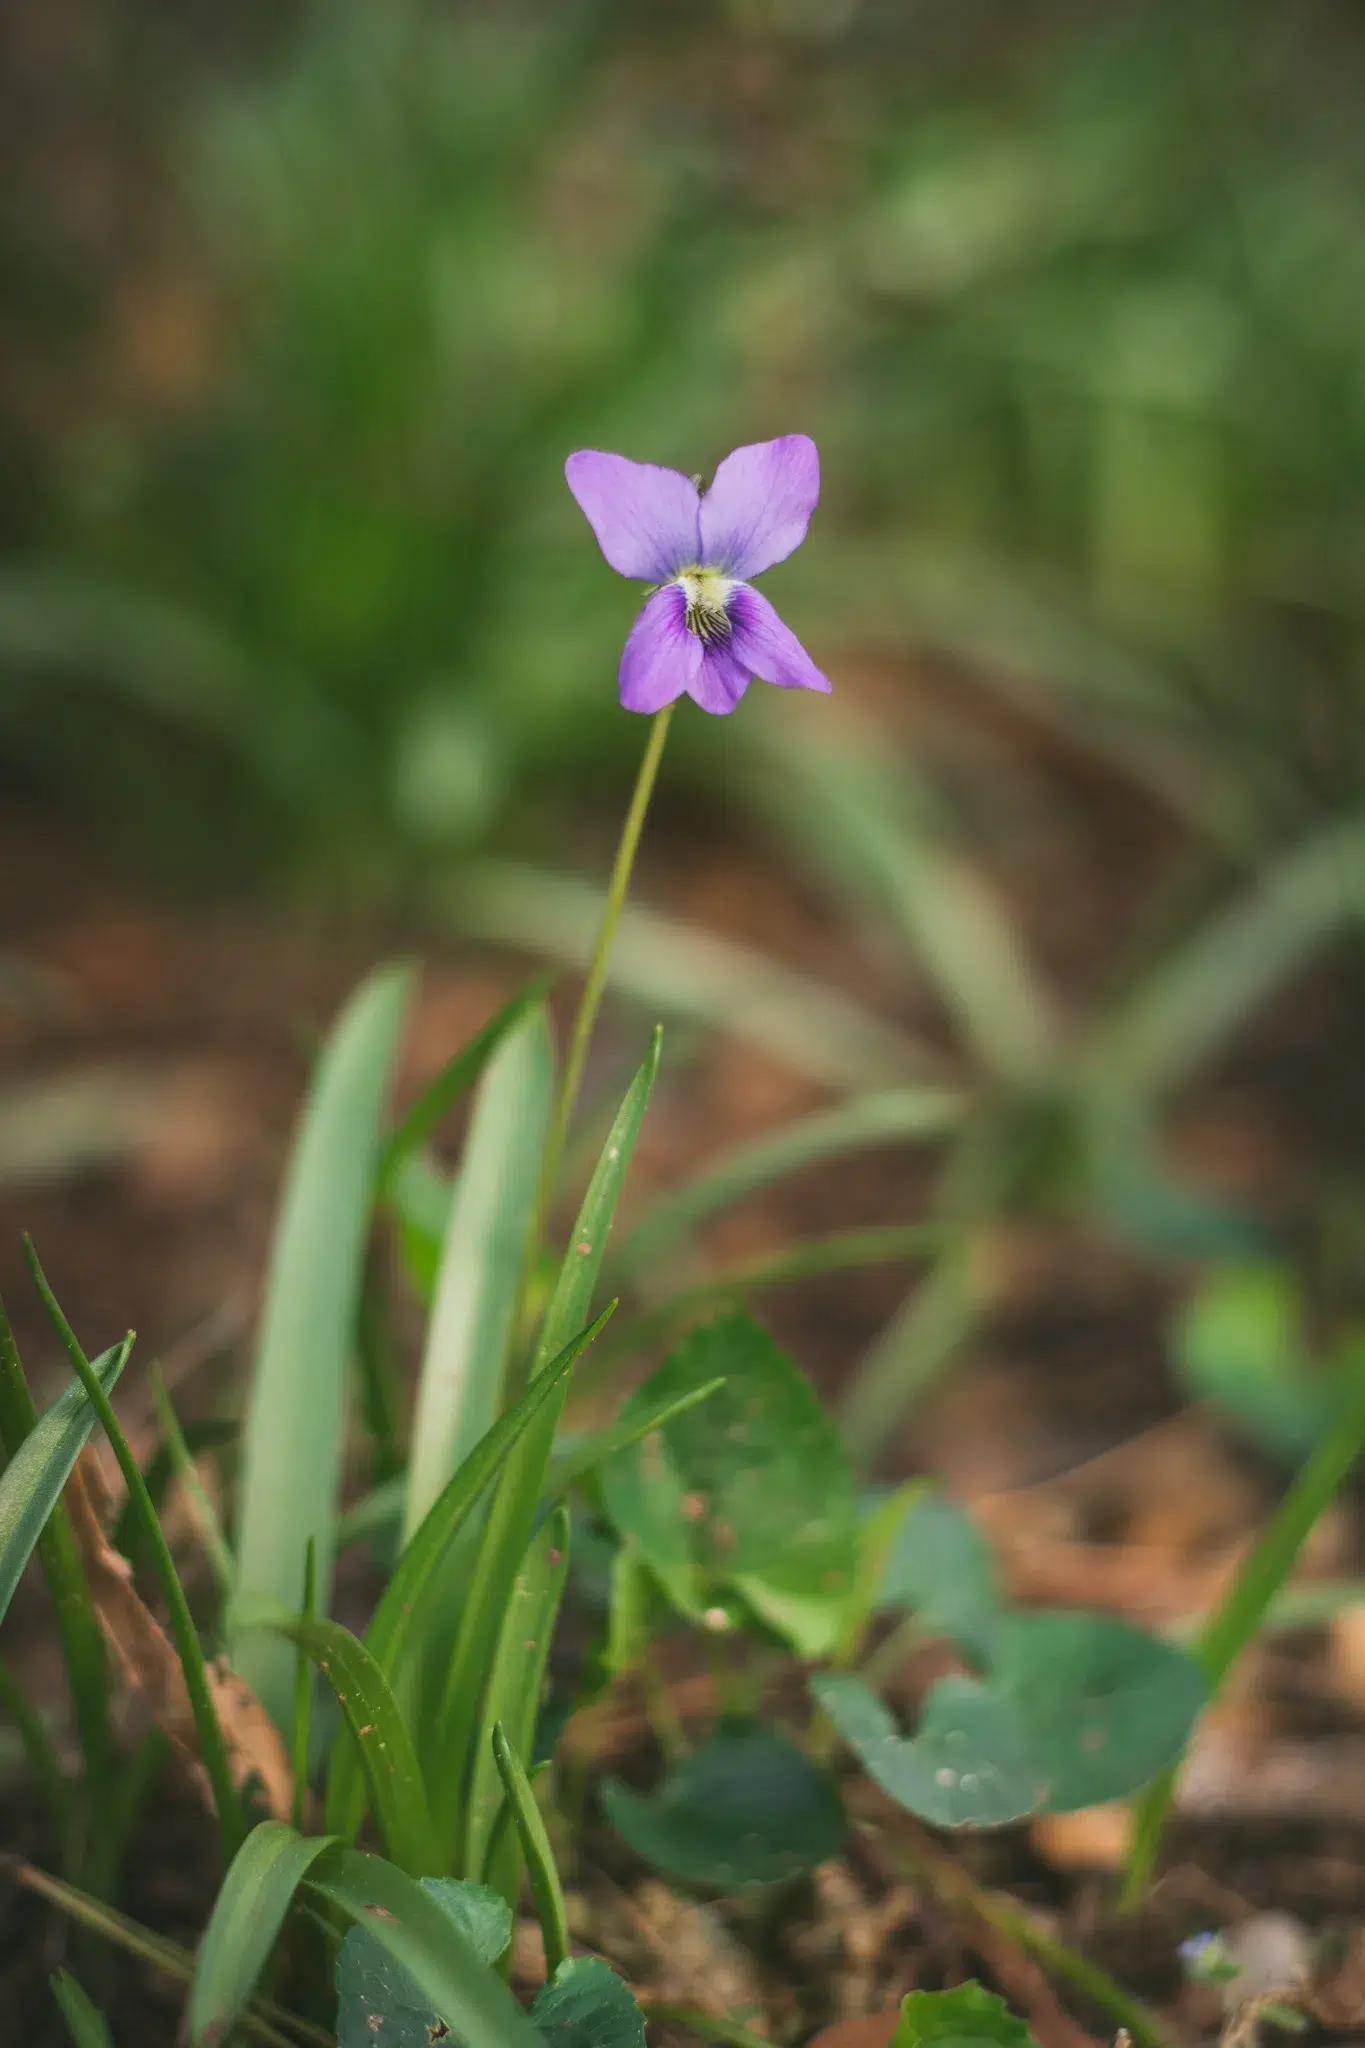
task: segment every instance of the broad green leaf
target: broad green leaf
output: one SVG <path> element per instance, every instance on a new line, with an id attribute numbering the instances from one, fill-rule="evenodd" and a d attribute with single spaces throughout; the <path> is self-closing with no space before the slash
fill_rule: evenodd
<path id="1" fill-rule="evenodd" d="M 511 1449 L 545 1407 L 555 1408 L 554 1396 L 580 1353 L 604 1325 L 613 1310 L 609 1307 L 596 1321 L 577 1334 L 527 1388 L 517 1405 L 502 1417 L 455 1474 L 400 1558 L 366 1631 L 365 1648 L 391 1683 L 422 1621 L 422 1597 L 457 1535 L 503 1466 Z M 358 1828 L 365 1804 L 358 1763 L 350 1750 L 339 1746 L 333 1753 L 327 1789 L 327 1830 L 349 1840 Z"/>
<path id="2" fill-rule="evenodd" d="M 570 1525 L 568 1511 L 561 1506 L 549 1515 L 530 1540 L 503 1616 L 484 1701 L 483 1722 L 468 1793 L 464 1862 L 466 1872 L 504 1889 L 485 1857 L 493 1825 L 503 1798 L 503 1780 L 494 1754 L 493 1730 L 500 1725 L 517 1757 L 526 1758 L 532 1749 L 549 1651 L 568 1571 Z M 508 1875 L 508 1891 L 515 1891 L 515 1867 Z"/>
<path id="3" fill-rule="evenodd" d="M 406 968 L 386 968 L 373 975 L 350 1000 L 323 1050 L 290 1159 L 272 1251 L 244 1428 L 236 1548 L 238 1593 L 271 1599 L 293 1612 L 302 1605 L 304 1558 L 310 1538 L 315 1545 L 319 1607 L 329 1606 L 346 1387 L 363 1280 L 364 1256 L 380 1150 L 382 1113 L 412 980 Z M 284 1644 L 261 1635 L 241 1637 L 229 1617 L 229 1649 L 234 1664 L 282 1729 L 289 1725 L 294 1660 Z"/>
<path id="4" fill-rule="evenodd" d="M 890 2048 L 1037 2048 L 1026 2022 L 1014 2015 L 1000 1998 L 972 1980 L 945 1992 L 911 1992 L 902 2001 L 901 2017 Z"/>
<path id="5" fill-rule="evenodd" d="M 1194 1658 L 1176 1647 L 1107 1616 L 1060 1610 L 1011 1613 L 1001 1627 L 991 1685 L 1014 1713 L 1048 1785 L 1045 1811 L 1066 1812 L 1124 1797 L 1149 1782 L 1182 1753 L 1207 1699 L 1207 1684 Z"/>
<path id="6" fill-rule="evenodd" d="M 362 1924 L 350 1928 L 341 1946 L 336 1969 L 338 2048 L 431 2048 L 442 2022 L 429 1997 L 410 1973 Z M 504 1900 L 484 1886 L 448 1878 L 424 1878 L 419 1889 L 439 1907 L 485 1965 L 495 1965 L 511 1938 L 512 1912 Z"/>
<path id="7" fill-rule="evenodd" d="M 544 1485 L 567 1384 L 562 1380 L 508 1461 L 490 1505 L 447 1679 L 438 1722 L 443 1778 L 432 1791 L 439 1824 L 453 1831 L 469 1779 L 487 1679 L 497 1634 L 515 1575 L 524 1554 Z M 648 1055 L 635 1075 L 610 1128 L 576 1218 L 542 1324 L 532 1365 L 531 1388 L 541 1383 L 549 1362 L 588 1315 L 608 1236 L 658 1068 L 662 1035 L 656 1030 Z"/>
<path id="8" fill-rule="evenodd" d="M 437 2016 L 455 2040 L 482 2048 L 544 2048 L 539 2034 L 475 1944 L 438 1901 L 411 1878 L 377 1857 L 345 1849 L 331 1851 L 305 1880 L 310 1890 L 348 1915 L 414 1981 L 426 2012 Z M 351 2036 L 356 2048 L 371 2048 L 375 2031 Z M 382 2008 L 373 2007 L 373 2014 L 382 2019 Z"/>
<path id="9" fill-rule="evenodd" d="M 447 1062 L 406 1111 L 399 1124 L 383 1146 L 377 1170 L 377 1192 L 381 1201 L 388 1198 L 397 1174 L 406 1162 L 416 1156 L 466 1090 L 475 1082 L 502 1041 L 546 995 L 550 977 L 540 975 L 520 991 Z"/>
<path id="10" fill-rule="evenodd" d="M 638 1447 L 601 1468 L 600 1482 L 607 1511 L 622 1536 L 631 1536 L 682 1612 L 697 1618 L 732 1588 L 805 1656 L 820 1656 L 834 1644 L 856 1571 L 859 1543 L 854 1487 L 836 1430 L 803 1375 L 756 1322 L 736 1311 L 693 1333 L 627 1403 L 621 1421 L 721 1376 L 726 1382 L 702 1407 L 678 1414 Z"/>
<path id="11" fill-rule="evenodd" d="M 58 1970 L 51 1979 L 52 1990 L 76 2048 L 115 2048 L 107 2021 L 75 1978 L 67 1970 Z"/>
<path id="12" fill-rule="evenodd" d="M 0 1476 L 0 1619 L 4 1616 L 24 1568 L 96 1421 L 96 1411 L 79 1377 L 60 1393 L 17 1449 Z M 93 1369 L 107 1393 L 115 1386 L 133 1346 L 131 1336 L 93 1362 Z"/>
<path id="13" fill-rule="evenodd" d="M 1174 1358 L 1178 1374 L 1192 1398 L 1207 1401 L 1260 1448 L 1280 1458 L 1297 1459 L 1307 1454 L 1329 1428 L 1338 1389 L 1314 1372 L 1307 1355 L 1302 1326 L 1302 1305 L 1294 1278 L 1285 1267 L 1263 1262 L 1230 1267 L 1209 1273 L 1177 1318 L 1174 1331 Z"/>
<path id="14" fill-rule="evenodd" d="M 447 1480 L 496 1419 L 503 1389 L 504 1368 L 537 1205 L 541 1156 L 549 1114 L 553 1077 L 553 1057 L 545 1011 L 538 1007 L 525 1014 L 492 1055 L 478 1088 L 448 1222 L 419 1381 L 413 1425 L 403 1537 L 407 1543 Z"/>
<path id="15" fill-rule="evenodd" d="M 594 1957 L 580 1957 L 562 1963 L 534 2000 L 530 2014 L 543 2042 L 554 2048 L 646 2048 L 645 2017 L 628 1985 L 603 1961 Z"/>
<path id="16" fill-rule="evenodd" d="M 363 1643 L 337 1622 L 315 1616 L 260 1611 L 256 1622 L 306 1651 L 327 1680 L 341 1708 L 363 1767 L 388 1854 L 399 1867 L 414 1876 L 436 1874 L 447 1859 L 438 1851 L 423 1778 L 403 1714 L 385 1673 Z"/>
<path id="17" fill-rule="evenodd" d="M 645 1798 L 613 1779 L 602 1784 L 602 1800 L 607 1817 L 638 1855 L 674 1878 L 722 1891 L 781 1882 L 809 1870 L 839 1852 L 847 1832 L 844 1811 L 831 1782 L 785 1737 L 759 1724 L 726 1723 L 670 1772 L 656 1794 Z"/>
<path id="18" fill-rule="evenodd" d="M 879 1591 L 878 1605 L 909 1609 L 928 1629 L 947 1636 L 989 1663 L 994 1653 L 1002 1619 L 992 1556 L 984 1536 L 963 1509 L 939 1493 L 922 1493 L 910 1506 L 890 1542 Z"/>
<path id="19" fill-rule="evenodd" d="M 860 1678 L 833 1672 L 812 1680 L 813 1695 L 862 1762 L 870 1777 L 893 1801 L 938 1827 L 997 1827 L 1046 1809 L 1049 1784 L 1044 1768 L 1031 1752 L 1024 1732 L 1010 1704 L 976 1681 L 953 1674 L 941 1680 L 927 1697 L 915 1735 L 903 1737 L 885 1706 Z"/>
<path id="20" fill-rule="evenodd" d="M 187 2026 L 191 2048 L 220 2048 L 251 1998 L 304 1875 L 321 1854 L 333 1844 L 333 1837 L 304 1837 L 283 1822 L 262 1821 L 245 1839 L 225 1876 L 197 1954 L 187 2010 Z"/>

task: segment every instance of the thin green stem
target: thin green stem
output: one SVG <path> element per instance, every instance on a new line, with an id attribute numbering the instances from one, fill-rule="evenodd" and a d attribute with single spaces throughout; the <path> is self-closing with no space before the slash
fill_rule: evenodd
<path id="1" fill-rule="evenodd" d="M 609 959 L 630 884 L 632 872 L 676 701 L 655 713 L 618 844 L 600 924 L 571 1033 L 562 1079 L 553 1109 L 544 1150 L 538 1206 L 542 1224 L 552 1198 L 579 1093 L 589 1045 L 605 985 Z"/>
<path id="2" fill-rule="evenodd" d="M 117 1780 L 113 1734 L 109 1713 L 110 1686 L 107 1654 L 65 1505 L 57 1502 L 38 1541 L 38 1560 L 52 1601 L 84 1770 L 85 1826 L 63 1841 L 69 1869 L 90 1879 L 81 1859 L 85 1852 L 94 1854 L 112 1810 Z M 0 1440 L 11 1457 L 38 1421 L 37 1414 L 4 1308 L 0 1302 Z"/>
<path id="3" fill-rule="evenodd" d="M 1220 1605 L 1191 1648 L 1207 1677 L 1210 1699 L 1214 1698 L 1235 1662 L 1260 1630 L 1313 1527 L 1335 1497 L 1365 1446 L 1365 1348 L 1357 1347 L 1350 1388 L 1326 1436 L 1307 1459 L 1237 1573 Z M 1165 1771 L 1134 1803 L 1134 1834 L 1119 1904 L 1126 1912 L 1141 1902 L 1151 1878 L 1174 1793 L 1178 1767 Z"/>
<path id="4" fill-rule="evenodd" d="M 245 1834 L 245 1819 L 209 1689 L 201 1644 L 175 1565 L 140 1469 L 105 1392 L 53 1294 L 30 1239 L 23 1238 L 25 1256 L 43 1304 L 98 1415 L 143 1524 L 143 1532 L 166 1606 L 171 1635 L 181 1664 L 204 1765 L 214 1797 L 225 1859 L 229 1863 Z"/>

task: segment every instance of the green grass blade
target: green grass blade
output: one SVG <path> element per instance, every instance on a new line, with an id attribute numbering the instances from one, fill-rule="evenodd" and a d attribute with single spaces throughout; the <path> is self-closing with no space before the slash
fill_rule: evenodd
<path id="1" fill-rule="evenodd" d="M 413 1876 L 441 1875 L 447 1859 L 437 1852 L 425 1787 L 408 1727 L 389 1681 L 365 1645 L 339 1623 L 326 1618 L 270 1612 L 263 1602 L 258 1611 L 244 1610 L 243 1620 L 269 1629 L 305 1651 L 326 1678 L 340 1706 L 363 1769 L 389 1857 Z"/>
<path id="2" fill-rule="evenodd" d="M 613 1272 L 634 1276 L 688 1237 L 715 1214 L 780 1179 L 818 1163 L 858 1151 L 937 1137 L 955 1127 L 964 1113 L 964 1098 L 950 1090 L 926 1087 L 896 1089 L 860 1096 L 832 1109 L 798 1120 L 777 1132 L 731 1149 L 678 1191 L 651 1204 L 612 1259 Z"/>
<path id="3" fill-rule="evenodd" d="M 194 1957 L 188 1950 L 148 1929 L 83 1891 L 25 1863 L 10 1865 L 15 1881 L 44 1899 L 76 1923 L 177 1982 L 190 1985 L 194 1974 Z M 296 2048 L 297 2040 L 313 2044 L 313 2048 L 336 2048 L 332 2034 L 266 1999 L 257 1999 L 243 2018 L 241 2027 L 270 2048 Z M 291 2035 L 280 2032 L 271 2022 L 279 2019 L 291 2028 Z"/>
<path id="4" fill-rule="evenodd" d="M 1178 1084 L 1343 924 L 1365 918 L 1365 824 L 1332 823 L 1271 863 L 1244 897 L 1211 919 L 1144 980 L 1133 997 L 1094 1038 L 1086 1056 L 1086 1070 L 1100 1099 L 1117 1091 L 1148 1103 Z"/>
<path id="5" fill-rule="evenodd" d="M 197 1457 L 207 1451 L 235 1443 L 240 1431 L 236 1422 L 220 1418 L 210 1418 L 182 1426 L 182 1437 L 191 1455 Z M 145 1486 L 154 1507 L 160 1512 L 168 1488 L 174 1476 L 174 1463 L 169 1446 L 162 1440 L 143 1468 Z M 136 1563 L 138 1557 L 138 1517 L 126 1498 L 111 1529 L 112 1546 Z"/>
<path id="6" fill-rule="evenodd" d="M 159 1369 L 153 1365 L 149 1378 L 153 1401 L 173 1470 L 181 1485 L 199 1536 L 200 1543 L 221 1599 L 226 1599 L 231 1591 L 234 1575 L 233 1561 L 217 1512 L 204 1487 Z"/>
<path id="7" fill-rule="evenodd" d="M 1305 1463 L 1236 1574 L 1221 1603 L 1190 1647 L 1208 1682 L 1209 1696 L 1212 1701 L 1239 1657 L 1259 1632 L 1314 1526 L 1333 1501 L 1365 1447 L 1365 1347 L 1357 1346 L 1340 1410 L 1325 1437 Z M 1128 1909 L 1140 1902 L 1151 1879 L 1179 1768 L 1164 1773 L 1134 1801 L 1135 1827 L 1120 1903 Z"/>
<path id="8" fill-rule="evenodd" d="M 50 1980 L 53 1993 L 76 2048 L 113 2048 L 113 2042 L 107 2021 L 75 1978 L 67 1970 L 58 1970 Z"/>
<path id="9" fill-rule="evenodd" d="M 83 1766 L 85 1816 L 73 1816 L 73 1832 L 63 1836 L 67 1871 L 103 1895 L 111 1865 L 110 1841 L 116 1839 L 119 1777 L 110 1713 L 111 1687 L 108 1655 L 65 1505 L 58 1499 L 38 1540 L 37 1555 L 52 1605 Z M 0 1446 L 13 1454 L 37 1426 L 38 1418 L 3 1306 L 0 1302 Z"/>
<path id="10" fill-rule="evenodd" d="M 93 1405 L 116 1458 L 142 1525 L 142 1532 L 167 1610 L 170 1632 L 182 1668 L 204 1766 L 213 1795 L 225 1854 L 231 1857 L 244 1833 L 243 1812 L 207 1683 L 203 1654 L 193 1619 L 167 1543 L 136 1460 L 123 1433 L 101 1381 L 90 1364 L 54 1296 L 30 1240 L 24 1239 L 25 1255 L 45 1309 Z"/>
<path id="11" fill-rule="evenodd" d="M 509 1741 L 500 1722 L 493 1724 L 490 1749 L 519 1835 L 544 1940 L 547 1976 L 550 1980 L 570 1952 L 566 1906 L 545 1824 L 518 1751 Z"/>
<path id="12" fill-rule="evenodd" d="M 237 1589 L 242 1595 L 273 1599 L 293 1612 L 301 1605 L 306 1544 L 314 1539 L 320 1606 L 329 1605 L 344 1403 L 363 1283 L 365 1252 L 380 1145 L 381 1118 L 411 983 L 407 969 L 387 968 L 373 975 L 348 1002 L 323 1051 L 292 1151 L 273 1247 L 244 1429 L 237 1532 Z M 229 1648 L 233 1663 L 281 1728 L 288 1728 L 294 1663 L 285 1644 L 258 1634 L 247 1641 L 230 1628 Z"/>
<path id="13" fill-rule="evenodd" d="M 608 984 L 654 1012 L 693 1018 L 759 1045 L 814 1079 L 840 1089 L 867 1089 L 942 1070 L 941 1056 L 845 998 L 746 947 L 629 903 L 623 912 L 608 970 Z M 591 958 L 601 922 L 605 892 L 600 886 L 567 875 L 504 863 L 484 863 L 461 873 L 449 899 L 452 916 L 465 933 L 537 950 L 581 969 Z"/>
<path id="14" fill-rule="evenodd" d="M 538 1185 L 553 1085 L 553 1055 L 545 1009 L 531 1008 L 491 1056 L 478 1088 L 451 1209 L 420 1376 L 412 1434 L 403 1538 L 406 1544 L 453 1473 L 492 1424 L 500 1410 L 504 1370 L 530 1238 L 536 1219 Z"/>
<path id="15" fill-rule="evenodd" d="M 25 1567 L 98 1416 L 80 1376 L 65 1388 L 13 1453 L 0 1479 L 0 1620 L 4 1615 Z M 117 1382 L 133 1345 L 131 1336 L 107 1352 L 90 1368 L 102 1389 L 111 1389 Z"/>
<path id="16" fill-rule="evenodd" d="M 190 2048 L 218 2048 L 246 2010 L 304 1876 L 333 1842 L 329 1836 L 305 1838 L 281 1821 L 265 1821 L 252 1830 L 239 1849 L 223 1881 L 197 1953 L 186 2018 Z"/>
<path id="17" fill-rule="evenodd" d="M 413 1103 L 382 1148 L 377 1175 L 378 1199 L 387 1200 L 401 1166 L 426 1143 L 458 1100 L 477 1079 L 500 1044 L 546 996 L 553 977 L 541 974 L 507 1003 L 467 1044 L 454 1054 Z"/>
<path id="18" fill-rule="evenodd" d="M 478 2048 L 545 2048 L 542 2038 L 496 1972 L 483 1962 L 444 1910 L 412 1879 L 379 1858 L 343 1848 L 335 1851 L 304 1881 L 313 1892 L 354 1919 L 415 1980 L 456 2039 L 478 2044 Z"/>
<path id="19" fill-rule="evenodd" d="M 505 1727 L 518 1754 L 531 1754 L 549 1651 L 567 1576 L 570 1526 L 568 1512 L 562 1505 L 551 1513 L 530 1540 L 502 1619 L 485 1698 L 481 1731 L 475 1754 L 466 1816 L 463 1870 L 469 1878 L 489 1883 L 515 1908 L 517 1891 L 515 1858 L 511 1870 L 493 1872 L 487 1858 L 488 1843 L 503 1795 L 493 1744 L 494 1727 Z"/>
<path id="20" fill-rule="evenodd" d="M 557 1446 L 550 1459 L 545 1490 L 549 1498 L 559 1498 L 568 1493 L 608 1459 L 634 1447 L 639 1441 L 718 1392 L 727 1382 L 721 1376 L 575 1440 Z"/>
<path id="21" fill-rule="evenodd" d="M 432 1778 L 432 1798 L 439 1829 L 454 1836 L 472 1766 L 482 1701 L 502 1615 L 528 1542 L 540 1499 L 567 1386 L 562 1380 L 532 1427 L 526 1431 L 500 1477 L 482 1534 L 454 1651 L 448 1664 L 435 1741 L 441 1776 Z M 649 1053 L 631 1083 L 609 1131 L 573 1227 L 540 1332 L 532 1366 L 531 1387 L 538 1385 L 548 1364 L 588 1314 L 609 1231 L 657 1073 L 662 1037 L 656 1028 Z"/>
<path id="22" fill-rule="evenodd" d="M 917 789 L 903 762 L 890 766 L 869 741 L 846 737 L 841 746 L 799 735 L 790 725 L 772 725 L 766 737 L 783 772 L 764 779 L 762 794 L 777 813 L 798 856 L 813 863 L 851 899 L 855 913 L 879 901 L 987 1073 L 1011 1085 L 1029 1085 L 1045 1072 L 1057 1045 L 1057 1024 L 1051 1001 L 1004 906 L 978 872 L 948 844 L 931 814 L 928 794 Z"/>
<path id="23" fill-rule="evenodd" d="M 585 1329 L 579 1332 L 508 1413 L 502 1417 L 456 1473 L 399 1560 L 366 1631 L 365 1645 L 391 1684 L 423 1622 L 423 1599 L 450 1547 L 524 1433 L 530 1429 L 544 1408 L 555 1408 L 557 1391 L 582 1350 L 593 1340 L 612 1314 L 613 1304 Z M 347 1748 L 334 1749 L 327 1789 L 327 1830 L 348 1840 L 354 1835 L 363 1813 L 364 1796 L 353 1757 Z"/>

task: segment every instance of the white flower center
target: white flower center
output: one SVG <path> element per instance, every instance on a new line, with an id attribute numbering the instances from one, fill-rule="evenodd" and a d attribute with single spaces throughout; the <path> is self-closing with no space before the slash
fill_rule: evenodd
<path id="1" fill-rule="evenodd" d="M 675 580 L 685 598 L 685 623 L 689 631 L 709 646 L 728 639 L 732 630 L 727 608 L 727 599 L 737 585 L 719 569 L 697 565 L 680 571 Z"/>

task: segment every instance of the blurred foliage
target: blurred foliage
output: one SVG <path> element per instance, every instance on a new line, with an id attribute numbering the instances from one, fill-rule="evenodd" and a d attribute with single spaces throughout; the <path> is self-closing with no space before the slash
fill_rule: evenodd
<path id="1" fill-rule="evenodd" d="M 822 442 L 827 496 L 813 544 L 774 594 L 830 661 L 848 646 L 949 651 L 1083 731 L 1244 857 L 1360 799 L 1365 781 L 1365 528 L 1360 487 L 1365 467 L 1365 143 L 1357 120 L 1365 47 L 1341 9 L 1172 4 L 1043 10 L 1026 29 L 1005 9 L 863 0 L 709 0 L 684 16 L 603 0 L 473 5 L 325 0 L 264 35 L 202 7 L 169 53 L 142 24 L 126 89 L 154 156 L 158 260 L 88 309 L 86 387 L 31 443 L 0 590 L 0 751 L 97 799 L 110 790 L 209 862 L 303 852 L 344 881 L 526 828 L 538 805 L 611 776 L 636 736 L 614 710 L 613 668 L 633 597 L 602 565 L 560 480 L 563 454 L 584 443 L 707 468 L 735 442 L 801 426 Z M 9 236 L 0 260 L 60 326 L 59 260 L 41 292 Z M 717 733 L 686 721 L 694 766 L 719 765 Z"/>

